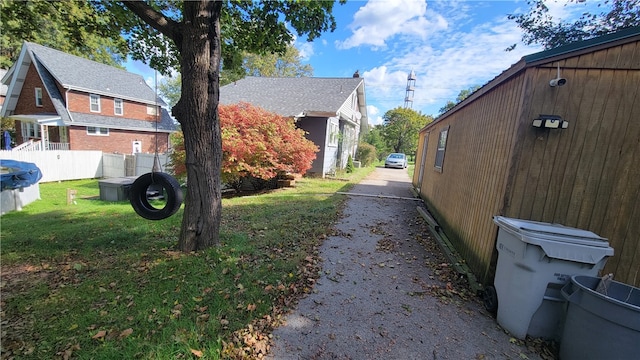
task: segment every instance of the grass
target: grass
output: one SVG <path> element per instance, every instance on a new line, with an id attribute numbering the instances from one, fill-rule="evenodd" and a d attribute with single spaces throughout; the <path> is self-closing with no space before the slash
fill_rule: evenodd
<path id="1" fill-rule="evenodd" d="M 2 215 L 0 226 L 2 278 L 1 289 L 2 358 L 39 359 L 47 358 L 102 359 L 208 359 L 237 358 L 261 351 L 267 339 L 266 333 L 277 324 L 281 315 L 295 303 L 295 299 L 309 291 L 318 273 L 317 248 L 323 239 L 332 233 L 332 225 L 340 211 L 344 198 L 334 192 L 345 191 L 374 169 L 366 168 L 341 177 L 348 180 L 300 179 L 294 188 L 282 189 L 259 195 L 224 199 L 220 245 L 194 254 L 185 254 L 175 251 L 182 213 L 161 221 L 149 221 L 137 216 L 127 202 L 106 202 L 99 200 L 98 180 L 40 184 L 41 199 L 20 211 Z M 66 189 L 77 189 L 76 204 L 67 205 Z"/>

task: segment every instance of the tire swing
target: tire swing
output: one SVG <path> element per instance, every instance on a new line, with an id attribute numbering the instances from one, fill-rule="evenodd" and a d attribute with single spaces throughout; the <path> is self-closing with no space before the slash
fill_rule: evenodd
<path id="1" fill-rule="evenodd" d="M 183 201 L 183 196 L 181 187 L 177 180 L 167 173 L 159 172 L 151 172 L 142 175 L 135 180 L 129 191 L 129 197 L 131 205 L 136 213 L 143 218 L 150 220 L 163 220 L 175 214 L 179 209 Z M 164 208 L 156 208 L 150 203 L 149 198 L 154 196 L 161 192 L 165 202 Z"/>
<path id="2" fill-rule="evenodd" d="M 183 194 L 180 185 L 176 179 L 170 175 L 161 171 L 160 161 L 158 154 L 158 118 L 160 111 L 156 111 L 155 128 L 155 157 L 152 172 L 141 175 L 134 181 L 129 190 L 129 197 L 130 203 L 136 213 L 143 218 L 150 220 L 163 220 L 175 214 L 179 209 L 183 201 Z M 164 207 L 156 208 L 149 200 L 152 199 L 165 199 Z M 156 73 L 156 88 L 157 90 L 157 71 Z M 159 97 L 156 90 L 156 99 Z"/>

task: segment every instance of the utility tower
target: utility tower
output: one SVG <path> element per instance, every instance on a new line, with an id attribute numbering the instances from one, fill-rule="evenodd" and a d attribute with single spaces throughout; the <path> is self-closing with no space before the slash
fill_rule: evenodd
<path id="1" fill-rule="evenodd" d="M 415 72 L 412 70 L 408 76 L 407 79 L 407 84 L 405 97 L 404 108 L 412 108 L 414 94 L 416 78 Z"/>

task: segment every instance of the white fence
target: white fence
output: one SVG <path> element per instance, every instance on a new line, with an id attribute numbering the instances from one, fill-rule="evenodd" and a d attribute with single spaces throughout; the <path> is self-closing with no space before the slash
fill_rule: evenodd
<path id="1" fill-rule="evenodd" d="M 71 180 L 94 178 L 137 176 L 152 171 L 155 155 L 138 153 L 134 155 L 114 154 L 104 154 L 100 151 L 0 151 L 0 159 L 8 159 L 36 164 L 41 171 L 43 176 L 40 182 L 47 182 Z M 159 158 L 162 172 L 165 171 L 168 160 L 166 155 L 160 153 Z"/>

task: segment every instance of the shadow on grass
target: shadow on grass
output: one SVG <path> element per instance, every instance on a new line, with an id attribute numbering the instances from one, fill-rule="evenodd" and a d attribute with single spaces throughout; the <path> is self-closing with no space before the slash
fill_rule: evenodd
<path id="1" fill-rule="evenodd" d="M 193 254 L 184 254 L 173 251 L 178 240 L 183 210 L 163 221 L 150 221 L 137 216 L 129 204 L 79 198 L 76 205 L 50 206 L 39 205 L 37 210 L 6 215 L 2 219 L 2 254 L 4 310 L 3 322 L 8 334 L 3 341 L 3 351 L 22 359 L 50 358 L 69 351 L 77 358 L 111 358 L 115 353 L 120 358 L 134 358 L 146 353 L 146 358 L 191 357 L 191 349 L 199 349 L 210 358 L 218 358 L 222 340 L 228 342 L 232 333 L 263 317 L 292 304 L 287 298 L 301 296 L 312 286 L 307 282 L 319 270 L 309 266 L 309 256 L 314 253 L 323 239 L 331 234 L 332 226 L 340 212 L 346 196 L 335 194 L 336 188 L 314 191 L 316 184 L 301 184 L 301 189 L 273 191 L 262 195 L 224 199 L 219 246 Z M 30 264 L 32 269 L 25 279 L 16 278 L 6 281 L 7 271 Z M 136 341 L 126 341 L 121 336 L 126 329 L 133 329 Z M 340 183 L 338 191 L 348 192 L 352 185 Z M 98 188 L 83 184 L 89 189 L 95 192 Z M 292 197 L 297 190 L 304 193 Z M 58 202 L 63 199 L 59 197 L 50 200 Z M 60 188 L 51 193 L 61 194 Z M 96 338 L 104 330 L 104 337 Z"/>

